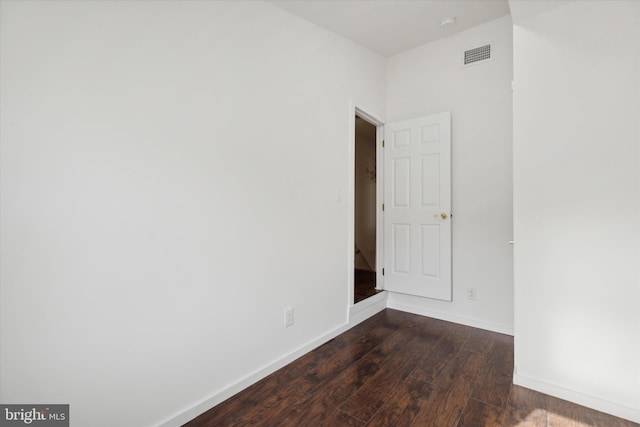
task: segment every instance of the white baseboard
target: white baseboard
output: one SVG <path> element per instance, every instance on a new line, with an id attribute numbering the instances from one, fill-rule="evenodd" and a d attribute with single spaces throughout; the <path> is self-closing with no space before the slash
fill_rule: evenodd
<path id="1" fill-rule="evenodd" d="M 223 389 L 195 405 L 181 412 L 161 423 L 158 427 L 179 427 L 236 394 L 309 352 L 386 308 L 387 292 L 382 292 L 350 307 L 349 312 L 349 321 L 335 329 L 317 338 L 259 370 L 245 377 L 233 384 Z"/>
<path id="2" fill-rule="evenodd" d="M 513 335 L 513 328 L 502 325 L 425 309 L 421 307 L 389 301 L 387 292 L 382 292 L 349 307 L 349 321 L 333 330 L 304 345 L 283 357 L 216 393 L 199 403 L 177 414 L 159 425 L 159 427 L 176 427 L 181 426 L 206 411 L 314 349 L 354 326 L 360 323 L 386 308 L 390 308 L 483 329 L 505 334 Z M 640 423 L 640 409 L 631 408 L 578 392 L 524 375 L 514 373 L 513 382 L 518 385 L 619 417 Z"/>
<path id="3" fill-rule="evenodd" d="M 387 307 L 387 298 L 388 292 L 383 291 L 351 306 L 349 314 L 349 325 L 352 327 L 373 316 Z"/>
<path id="4" fill-rule="evenodd" d="M 483 329 L 505 334 L 513 335 L 513 328 L 502 325 L 477 320 L 426 309 L 416 306 L 388 301 L 388 292 L 382 292 L 349 308 L 349 321 L 342 325 L 302 346 L 290 353 L 214 394 L 206 399 L 160 423 L 158 427 L 179 427 L 208 410 L 288 364 L 296 359 L 321 345 L 386 308 L 390 308 Z M 513 380 L 514 384 L 598 410 L 609 414 L 640 423 L 640 410 L 624 406 L 574 391 L 543 381 L 523 375 L 514 373 Z"/>
<path id="5" fill-rule="evenodd" d="M 254 372 L 231 385 L 223 389 L 195 405 L 177 414 L 164 422 L 160 423 L 158 427 L 179 427 L 243 390 L 254 384 L 267 376 L 328 341 L 352 327 L 351 323 L 346 323 L 322 336 L 302 346 L 290 353 L 259 370 Z"/>
<path id="6" fill-rule="evenodd" d="M 514 373 L 513 379 L 513 383 L 524 387 L 587 407 L 609 414 L 635 422 L 640 424 L 640 409 L 635 409 L 575 391 L 544 381 L 524 375 Z"/>
<path id="7" fill-rule="evenodd" d="M 449 314 L 407 304 L 400 303 L 388 300 L 387 305 L 388 308 L 394 309 L 410 313 L 434 318 L 451 322 L 473 327 L 513 336 L 514 332 L 513 327 L 485 321 Z"/>

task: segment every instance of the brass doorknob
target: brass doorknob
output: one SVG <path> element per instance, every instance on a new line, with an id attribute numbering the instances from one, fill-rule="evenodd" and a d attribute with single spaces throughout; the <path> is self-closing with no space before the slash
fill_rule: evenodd
<path id="1" fill-rule="evenodd" d="M 448 217 L 449 216 L 445 213 L 441 213 L 440 216 L 443 220 L 446 220 Z"/>

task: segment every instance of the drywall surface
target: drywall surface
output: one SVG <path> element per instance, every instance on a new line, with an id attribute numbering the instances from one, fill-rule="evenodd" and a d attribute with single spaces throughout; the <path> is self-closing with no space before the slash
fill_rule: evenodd
<path id="1" fill-rule="evenodd" d="M 514 27 L 514 132 L 515 332 L 516 382 L 552 394 L 640 422 L 640 276 L 640 162 L 638 117 L 640 113 L 640 4 L 636 1 L 577 1 L 521 22 Z"/>
<path id="2" fill-rule="evenodd" d="M 537 15 L 545 13 L 556 8 L 567 4 L 574 0 L 509 0 L 509 6 L 512 20 L 516 25 L 522 21 Z"/>
<path id="3" fill-rule="evenodd" d="M 70 403 L 72 426 L 148 426 L 162 423 L 202 402 L 213 404 L 233 384 L 347 322 L 349 304 L 347 259 L 354 254 L 347 240 L 349 163 L 351 100 L 382 117 L 384 109 L 385 59 L 267 3 L 226 1 L 98 2 L 61 1 L 45 2 L 2 2 L 0 15 L 1 205 L 1 299 L 0 400 L 4 403 Z M 293 306 L 295 325 L 285 329 L 283 310 Z"/>
<path id="4" fill-rule="evenodd" d="M 508 16 L 393 57 L 388 60 L 387 118 L 390 122 L 447 111 L 452 113 L 453 302 L 444 302 L 406 295 L 390 293 L 388 301 L 389 306 L 507 333 L 513 333 L 513 285 L 512 248 L 508 243 L 512 238 L 512 23 Z M 463 51 L 483 45 L 492 42 L 493 56 L 489 62 L 464 67 L 462 61 Z M 466 298 L 466 288 L 476 288 L 478 300 L 472 301 Z"/>

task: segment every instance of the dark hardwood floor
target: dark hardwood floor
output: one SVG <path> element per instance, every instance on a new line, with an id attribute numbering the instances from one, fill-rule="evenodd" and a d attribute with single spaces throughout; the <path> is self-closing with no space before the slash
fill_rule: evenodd
<path id="1" fill-rule="evenodd" d="M 376 294 L 381 291 L 376 289 L 376 271 L 361 270 L 357 269 L 354 272 L 354 303 L 357 303 L 367 298 Z"/>
<path id="2" fill-rule="evenodd" d="M 498 426 L 521 427 L 572 426 L 627 427 L 639 425 L 517 386 L 512 384 L 513 358 L 513 337 L 393 310 L 387 309 L 302 357 L 186 424 L 190 427 L 215 426 L 406 426 L 463 427 Z"/>

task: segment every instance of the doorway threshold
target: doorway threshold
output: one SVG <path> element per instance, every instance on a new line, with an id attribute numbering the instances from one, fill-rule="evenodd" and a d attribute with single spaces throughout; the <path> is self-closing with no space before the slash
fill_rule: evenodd
<path id="1" fill-rule="evenodd" d="M 365 294 L 360 294 L 356 293 L 354 297 L 354 304 L 357 304 L 370 298 L 384 291 L 374 288 L 373 289 L 367 290 Z"/>

